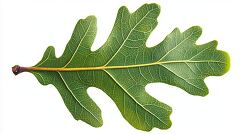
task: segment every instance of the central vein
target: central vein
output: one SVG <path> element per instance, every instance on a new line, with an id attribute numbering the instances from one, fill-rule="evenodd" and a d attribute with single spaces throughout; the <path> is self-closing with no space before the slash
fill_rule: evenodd
<path id="1" fill-rule="evenodd" d="M 101 70 L 118 69 L 130 68 L 143 67 L 148 66 L 161 65 L 165 64 L 182 63 L 216 63 L 225 64 L 224 62 L 218 61 L 207 60 L 199 61 L 183 60 L 179 60 L 181 61 L 160 61 L 151 63 L 139 64 L 131 65 L 115 66 L 106 66 L 90 67 L 84 67 L 68 68 L 56 68 L 40 67 L 29 67 L 25 69 L 28 71 L 84 71 L 97 70 Z"/>

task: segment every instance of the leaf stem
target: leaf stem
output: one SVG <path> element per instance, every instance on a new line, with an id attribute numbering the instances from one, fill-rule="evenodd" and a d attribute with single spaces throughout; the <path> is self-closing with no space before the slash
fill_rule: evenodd
<path id="1" fill-rule="evenodd" d="M 28 68 L 26 67 L 21 67 L 18 65 L 16 65 L 12 67 L 12 72 L 16 75 L 20 74 L 19 73 L 28 71 Z"/>

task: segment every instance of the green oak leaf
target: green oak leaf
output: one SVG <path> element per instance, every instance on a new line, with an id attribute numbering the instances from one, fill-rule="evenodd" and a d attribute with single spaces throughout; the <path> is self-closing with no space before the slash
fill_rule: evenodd
<path id="1" fill-rule="evenodd" d="M 137 9 L 134 13 L 130 13 L 126 7 L 121 7 L 118 12 L 114 26 L 107 40 L 102 47 L 95 51 L 91 51 L 91 46 L 96 35 L 96 17 L 90 16 L 85 19 L 80 19 L 75 28 L 71 38 L 66 47 L 61 57 L 56 58 L 54 47 L 50 46 L 45 52 L 41 61 L 33 67 L 26 67 L 14 66 L 12 71 L 16 74 L 26 71 L 31 72 L 38 80 L 43 85 L 53 84 L 57 89 L 61 95 L 65 104 L 73 116 L 77 120 L 81 120 L 95 127 L 100 127 L 103 123 L 100 109 L 92 99 L 88 96 L 87 91 L 88 87 L 97 87 L 103 91 L 114 101 L 124 118 L 134 127 L 141 130 L 148 131 L 155 127 L 162 129 L 166 129 L 171 126 L 170 115 L 172 111 L 171 107 L 159 101 L 151 96 L 145 91 L 145 87 L 148 83 L 161 82 L 178 87 L 193 95 L 204 96 L 208 94 L 208 89 L 203 80 L 208 76 L 218 76 L 222 75 L 228 71 L 230 62 L 229 57 L 227 53 L 216 49 L 217 45 L 217 41 L 212 41 L 202 45 L 196 45 L 196 41 L 200 36 L 202 32 L 200 27 L 194 26 L 183 32 L 176 28 L 158 45 L 151 47 L 146 47 L 146 42 L 150 34 L 157 25 L 157 18 L 160 12 L 160 7 L 156 4 L 146 4 Z"/>

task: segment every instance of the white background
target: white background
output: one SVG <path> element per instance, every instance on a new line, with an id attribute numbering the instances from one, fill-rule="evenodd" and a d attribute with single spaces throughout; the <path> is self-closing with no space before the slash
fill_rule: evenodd
<path id="1" fill-rule="evenodd" d="M 117 108 L 111 99 L 99 89 L 93 88 L 89 88 L 88 92 L 101 109 L 104 122 L 103 126 L 99 128 L 94 128 L 83 122 L 74 120 L 64 104 L 57 90 L 52 86 L 42 86 L 31 73 L 24 73 L 15 77 L 11 71 L 11 67 L 16 64 L 24 66 L 31 66 L 37 63 L 41 58 L 47 46 L 52 45 L 56 48 L 56 53 L 59 57 L 64 49 L 70 37 L 74 27 L 78 19 L 87 17 L 89 15 L 95 15 L 98 20 L 98 27 L 97 36 L 92 49 L 95 50 L 101 46 L 106 40 L 114 23 L 117 12 L 121 5 L 126 5 L 132 13 L 144 3 L 156 2 L 161 5 L 161 13 L 158 19 L 159 23 L 147 42 L 148 46 L 154 45 L 160 42 L 169 33 L 176 27 L 183 31 L 194 25 L 200 25 L 203 29 L 203 34 L 197 42 L 198 45 L 215 39 L 219 41 L 218 49 L 227 51 L 231 57 L 231 69 L 227 74 L 221 77 L 208 77 L 205 81 L 209 88 L 209 95 L 205 97 L 192 96 L 188 94 L 181 89 L 164 84 L 158 83 L 147 85 L 146 90 L 159 100 L 171 106 L 173 110 L 171 117 L 173 124 L 171 128 L 167 130 L 162 130 L 154 128 L 149 134 L 211 134 L 239 134 L 240 132 L 240 67 L 240 33 L 239 35 L 240 25 L 239 17 L 240 9 L 237 0 L 127 0 L 39 0 L 0 0 L 0 134 L 39 134 L 54 133 L 63 134 L 76 134 L 87 133 L 91 134 L 116 133 L 142 134 L 146 132 L 135 129 L 124 120 Z"/>

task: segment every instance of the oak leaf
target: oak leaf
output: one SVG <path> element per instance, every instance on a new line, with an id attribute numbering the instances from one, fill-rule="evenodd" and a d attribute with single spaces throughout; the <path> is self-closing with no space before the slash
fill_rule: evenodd
<path id="1" fill-rule="evenodd" d="M 157 25 L 157 18 L 160 12 L 160 7 L 156 4 L 146 4 L 137 9 L 134 13 L 130 13 L 127 8 L 123 6 L 119 10 L 114 26 L 107 40 L 102 47 L 95 51 L 91 51 L 91 46 L 96 35 L 96 18 L 92 16 L 79 20 L 69 41 L 61 57 L 56 58 L 54 47 L 50 46 L 45 52 L 41 61 L 33 67 L 24 67 L 16 66 L 12 68 L 15 74 L 26 71 L 31 72 L 38 80 L 41 84 L 46 85 L 51 84 L 55 86 L 61 95 L 65 104 L 73 116 L 77 120 L 81 120 L 95 127 L 100 127 L 103 123 L 100 109 L 95 103 L 87 94 L 88 87 L 97 87 L 103 91 L 114 101 L 124 118 L 134 127 L 141 130 L 149 131 L 155 127 L 162 129 L 167 129 L 172 125 L 169 117 L 172 111 L 171 107 L 157 100 L 151 96 L 145 91 L 145 87 L 148 83 L 161 82 L 178 87 L 193 95 L 204 96 L 208 94 L 208 89 L 203 79 L 209 76 L 220 76 L 227 72 L 229 68 L 229 57 L 227 53 L 216 49 L 217 45 L 217 41 L 212 41 L 202 45 L 196 45 L 196 41 L 200 36 L 202 32 L 200 27 L 194 26 L 183 32 L 176 28 L 158 45 L 151 47 L 146 47 L 146 42 L 150 34 Z"/>

